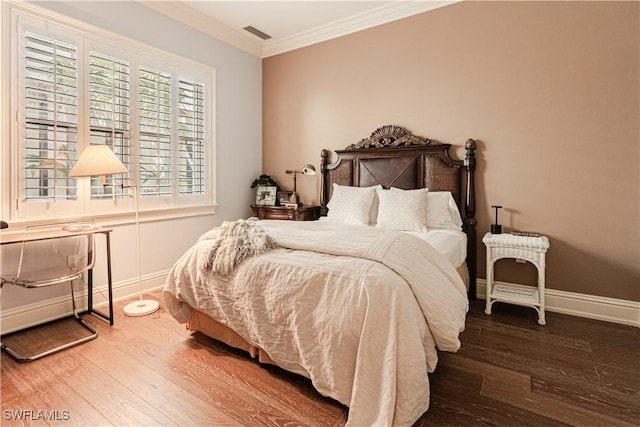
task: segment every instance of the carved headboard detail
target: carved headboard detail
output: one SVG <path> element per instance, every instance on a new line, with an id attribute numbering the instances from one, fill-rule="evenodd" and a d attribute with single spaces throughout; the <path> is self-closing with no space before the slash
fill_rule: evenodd
<path id="1" fill-rule="evenodd" d="M 349 150 L 371 148 L 376 148 L 393 147 L 419 145 L 437 144 L 437 142 L 432 140 L 414 135 L 404 128 L 393 125 L 386 125 L 375 130 L 369 138 L 364 138 L 357 143 L 348 146 L 345 150 Z"/>
<path id="2" fill-rule="evenodd" d="M 334 163 L 329 164 L 329 150 L 321 150 L 321 215 L 326 216 L 328 212 L 327 204 L 330 200 L 334 183 L 341 185 L 365 187 L 379 184 L 386 188 L 394 187 L 404 189 L 429 188 L 430 191 L 451 191 L 457 203 L 463 220 L 463 228 L 468 238 L 467 263 L 470 278 L 469 295 L 475 299 L 476 259 L 476 233 L 474 172 L 476 165 L 475 149 L 476 145 L 472 138 L 465 142 L 466 157 L 463 161 L 450 157 L 449 152 L 451 145 L 414 135 L 403 127 L 392 125 L 386 125 L 375 130 L 369 137 L 336 152 L 337 158 Z"/>

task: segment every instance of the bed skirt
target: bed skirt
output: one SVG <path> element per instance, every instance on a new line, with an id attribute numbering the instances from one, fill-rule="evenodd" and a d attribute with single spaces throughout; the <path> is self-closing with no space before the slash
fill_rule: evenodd
<path id="1" fill-rule="evenodd" d="M 265 351 L 260 348 L 253 345 L 248 342 L 234 331 L 221 323 L 215 320 L 206 314 L 196 309 L 192 309 L 192 315 L 191 319 L 186 325 L 188 330 L 193 331 L 197 331 L 237 349 L 247 351 L 252 358 L 256 358 L 262 363 L 276 365 Z"/>

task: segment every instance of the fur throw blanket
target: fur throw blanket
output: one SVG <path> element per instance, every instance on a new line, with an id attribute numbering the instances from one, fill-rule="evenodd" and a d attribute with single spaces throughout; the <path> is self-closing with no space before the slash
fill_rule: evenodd
<path id="1" fill-rule="evenodd" d="M 211 272 L 225 276 L 233 272 L 237 266 L 246 258 L 267 252 L 277 247 L 275 241 L 258 224 L 258 218 L 250 218 L 246 220 L 242 219 L 230 222 L 225 221 L 221 226 L 211 230 L 200 237 L 198 242 L 205 242 L 209 244 L 200 244 L 200 252 L 198 256 L 201 271 L 206 273 Z"/>

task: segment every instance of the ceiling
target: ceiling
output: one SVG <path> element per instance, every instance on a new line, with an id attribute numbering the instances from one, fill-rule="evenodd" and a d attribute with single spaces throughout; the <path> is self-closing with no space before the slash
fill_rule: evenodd
<path id="1" fill-rule="evenodd" d="M 385 1 L 363 0 L 342 0 L 324 1 L 316 0 L 260 1 L 230 0 L 225 1 L 215 0 L 149 1 L 141 0 L 144 5 L 167 15 L 197 29 L 262 58 L 274 55 L 334 38 L 454 3 L 460 0 L 405 0 Z M 245 26 L 251 26 L 272 37 L 265 41 L 259 37 L 244 30 Z"/>

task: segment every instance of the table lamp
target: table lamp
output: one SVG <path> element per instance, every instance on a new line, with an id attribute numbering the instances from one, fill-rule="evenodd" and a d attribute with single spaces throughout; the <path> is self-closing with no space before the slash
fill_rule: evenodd
<path id="1" fill-rule="evenodd" d="M 296 175 L 300 173 L 306 175 L 315 175 L 316 171 L 314 166 L 310 164 L 306 164 L 299 170 L 285 170 L 286 174 L 293 174 L 293 191 L 288 203 L 298 205 L 296 206 L 301 206 L 302 204 L 299 200 L 296 190 Z"/>
<path id="2" fill-rule="evenodd" d="M 92 144 L 85 148 L 69 174 L 69 177 L 88 177 L 100 175 L 103 186 L 109 186 L 106 181 L 106 175 L 113 174 L 128 173 L 127 169 L 108 146 L 103 144 Z M 142 316 L 150 314 L 159 309 L 159 303 L 154 300 L 143 300 L 142 293 L 141 255 L 140 240 L 139 211 L 137 192 L 137 185 L 132 185 L 126 186 L 120 185 L 121 188 L 132 188 L 134 191 L 136 230 L 136 237 L 138 261 L 138 276 L 139 300 L 128 304 L 124 309 L 124 313 L 129 316 Z"/>

